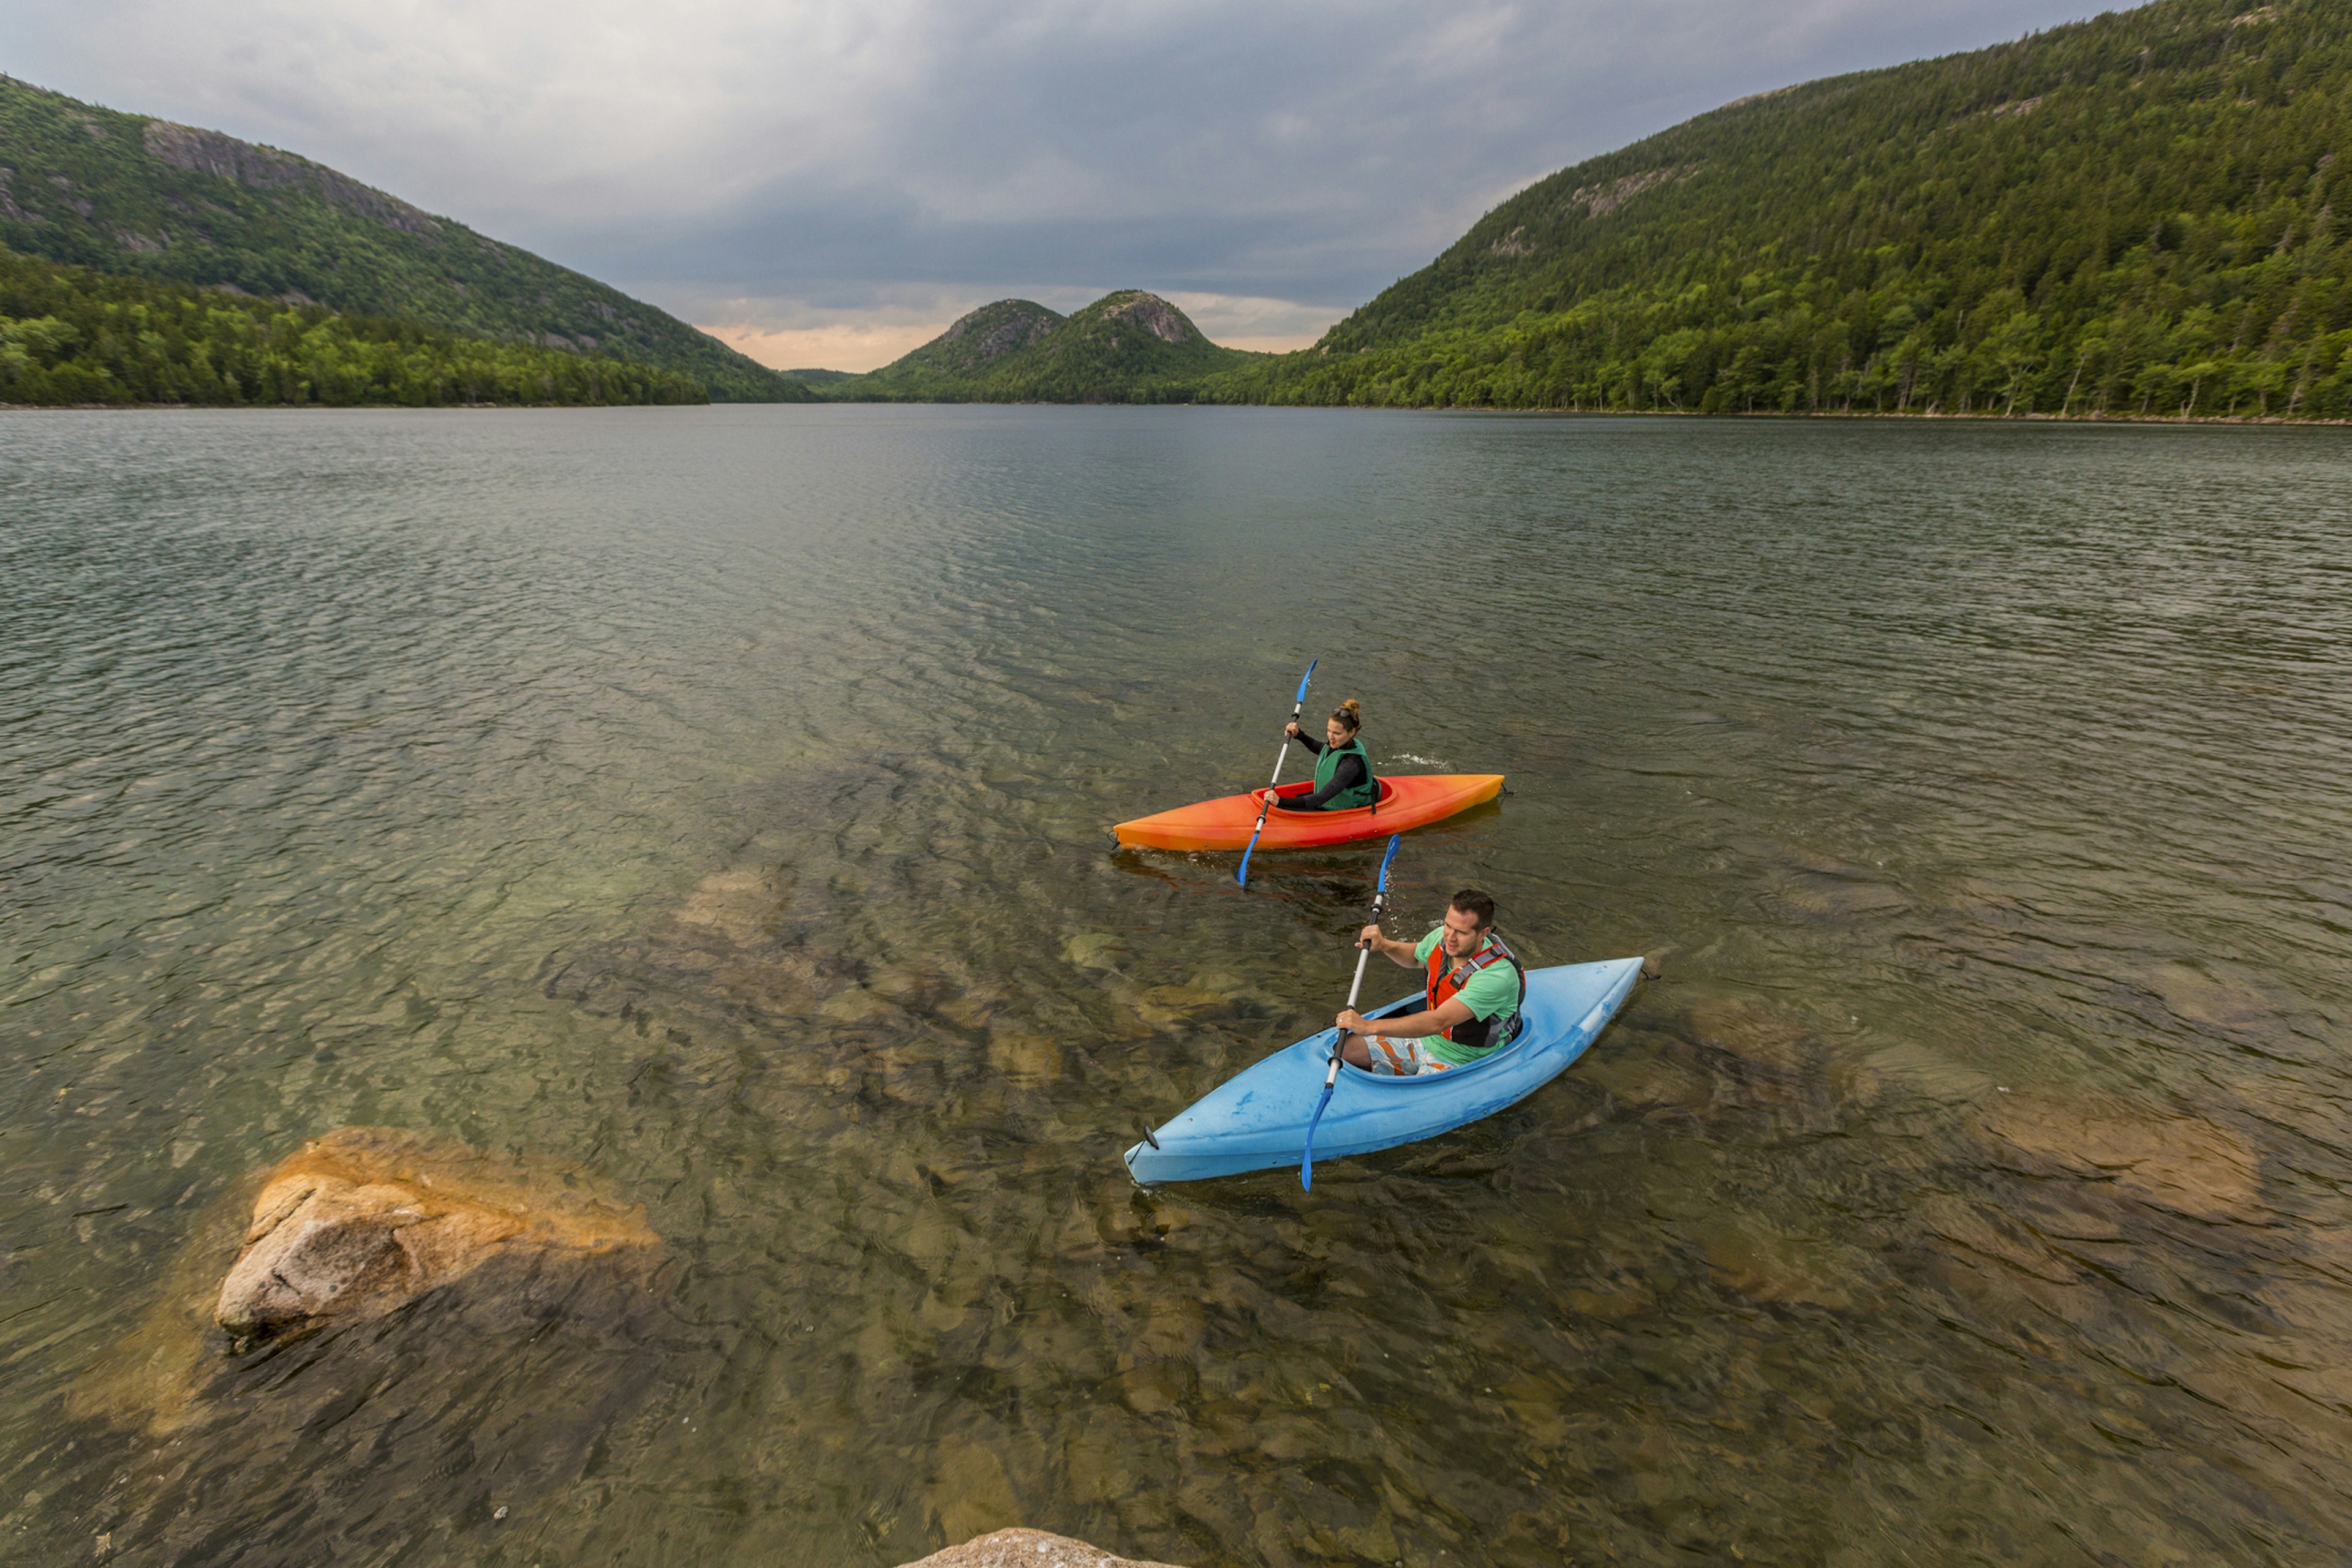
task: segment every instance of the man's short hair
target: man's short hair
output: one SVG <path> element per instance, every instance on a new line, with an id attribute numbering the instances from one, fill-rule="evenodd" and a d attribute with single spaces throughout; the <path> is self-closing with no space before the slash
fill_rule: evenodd
<path id="1" fill-rule="evenodd" d="M 1495 921 L 1496 905 L 1492 897 L 1482 890 L 1466 888 L 1454 892 L 1450 902 L 1451 910 L 1472 914 L 1481 931 L 1492 927 Z"/>

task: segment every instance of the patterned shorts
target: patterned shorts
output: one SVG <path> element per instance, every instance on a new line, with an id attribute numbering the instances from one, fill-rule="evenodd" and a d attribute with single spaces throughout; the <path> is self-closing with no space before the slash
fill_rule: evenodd
<path id="1" fill-rule="evenodd" d="M 1368 1070 L 1380 1075 L 1407 1077 L 1444 1072 L 1454 1065 L 1437 1059 L 1428 1048 L 1429 1038 L 1403 1038 L 1375 1035 L 1362 1037 L 1370 1051 L 1370 1063 Z"/>

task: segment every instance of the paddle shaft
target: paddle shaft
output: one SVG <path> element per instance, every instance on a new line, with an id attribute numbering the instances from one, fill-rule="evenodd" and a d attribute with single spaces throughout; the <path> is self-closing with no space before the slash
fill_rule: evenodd
<path id="1" fill-rule="evenodd" d="M 1263 831 L 1271 810 L 1290 742 L 1289 726 L 1296 726 L 1303 711 L 1304 697 L 1318 658 L 1311 661 L 1302 679 L 1295 700 L 1294 710 L 1280 747 L 1261 812 L 1237 872 L 1236 881 L 1245 886 L 1249 858 Z"/>
<path id="2" fill-rule="evenodd" d="M 1352 1011 L 1356 1007 L 1371 949 L 1370 942 L 1360 941 L 1360 955 L 1348 999 L 1347 1008 Z M 1336 1080 L 1341 1060 L 1339 1037 L 1335 1034 L 1327 1077 L 1326 1095 Z M 1376 894 L 1372 912 L 1372 920 L 1375 924 L 1382 918 L 1385 892 L 1384 886 Z"/>
<path id="3" fill-rule="evenodd" d="M 1261 806 L 1261 814 L 1256 825 L 1256 831 L 1261 832 L 1271 810 L 1290 742 L 1286 728 L 1285 738 L 1277 752 L 1277 759 L 1269 781 L 1268 793 Z M 1303 689 L 1290 719 L 1291 725 L 1296 725 L 1303 711 Z"/>
<path id="4" fill-rule="evenodd" d="M 1341 1034 L 1335 1032 L 1330 1050 L 1325 1085 L 1303 1140 L 1301 1169 L 1302 1189 L 1311 1192 L 1312 1146 L 1314 1133 L 1333 1093 L 1341 1063 Z M 1372 908 L 1371 923 L 1378 924 L 1384 912 L 1386 882 L 1390 868 L 1401 843 L 1401 835 L 1392 835 L 1381 862 Z M 1360 955 L 1348 999 L 1348 1009 L 1352 1011 L 1356 1006 L 1371 947 L 1370 942 L 1359 938 Z"/>
<path id="5" fill-rule="evenodd" d="M 1256 826 L 1261 832 L 1272 807 L 1274 791 L 1277 788 L 1281 772 L 1286 763 L 1289 739 L 1286 731 L 1286 737 L 1277 753 L 1277 760 L 1270 777 L 1267 797 L 1262 802 L 1261 814 Z M 1303 710 L 1303 700 L 1295 708 L 1291 722 L 1295 723 Z"/>
<path id="6" fill-rule="evenodd" d="M 1360 942 L 1360 955 L 1347 1005 L 1349 1010 L 1353 1010 L 1357 1004 L 1371 948 L 1370 942 Z M 1373 919 L 1376 922 L 1381 918 L 1380 906 L 1376 901 Z"/>

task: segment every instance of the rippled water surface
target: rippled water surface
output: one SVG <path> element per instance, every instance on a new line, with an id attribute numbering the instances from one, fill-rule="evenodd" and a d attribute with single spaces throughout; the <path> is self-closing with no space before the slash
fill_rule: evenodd
<path id="1" fill-rule="evenodd" d="M 0 1550 L 22 1562 L 889 1564 L 1011 1521 L 1182 1563 L 2352 1562 L 2352 468 L 2344 431 L 1563 420 L 1250 411 L 719 408 L 663 412 L 0 416 Z M 1319 655 L 1315 703 L 1360 697 L 1382 766 L 1507 773 L 1516 794 L 1406 842 L 1394 930 L 1424 931 L 1456 885 L 1484 884 L 1537 962 L 1652 953 L 1659 971 L 1572 1072 L 1486 1123 L 1374 1158 L 1144 1194 L 1118 1163 L 1134 1132 L 1335 1011 L 1377 848 L 1262 858 L 1244 893 L 1227 858 L 1118 852 L 1108 823 L 1262 781 L 1298 668 Z M 387 1319 L 229 1359 L 223 1342 L 161 1349 L 141 1325 L 215 1287 L 257 1170 L 350 1123 L 407 1127 L 562 1164 L 642 1205 L 665 1244 L 654 1289 L 500 1308 L 457 1288 Z M 189 1410 L 164 1406 L 188 1353 L 210 1380 Z"/>

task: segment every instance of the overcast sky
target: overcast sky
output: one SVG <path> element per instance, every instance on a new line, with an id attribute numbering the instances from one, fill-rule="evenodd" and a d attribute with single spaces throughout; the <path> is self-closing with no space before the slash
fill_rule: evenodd
<path id="1" fill-rule="evenodd" d="M 1496 202 L 1532 180 L 1735 98 L 1814 77 L 1981 46 L 2106 8 L 2076 0 L 1612 0 L 1272 3 L 1262 0 L 7 0 L 0 5 L 0 71 L 111 107 L 218 129 L 294 151 L 655 301 L 775 364 L 869 368 L 917 345 L 972 305 L 1015 294 L 1066 310 L 1122 286 L 1170 296 L 1219 342 L 1267 349 L 1300 346 L 1391 280 L 1422 266 Z"/>

